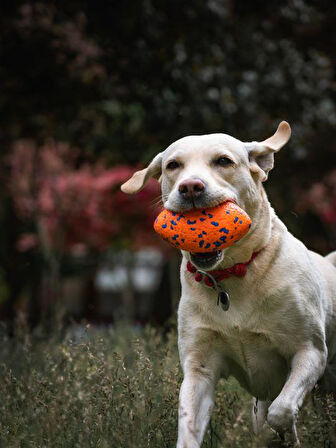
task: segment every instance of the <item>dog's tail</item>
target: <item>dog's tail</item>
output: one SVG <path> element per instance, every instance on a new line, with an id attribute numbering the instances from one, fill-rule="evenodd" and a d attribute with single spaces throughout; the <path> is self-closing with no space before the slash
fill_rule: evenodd
<path id="1" fill-rule="evenodd" d="M 332 252 L 325 257 L 329 262 L 331 262 L 336 268 L 336 251 L 334 251 Z"/>

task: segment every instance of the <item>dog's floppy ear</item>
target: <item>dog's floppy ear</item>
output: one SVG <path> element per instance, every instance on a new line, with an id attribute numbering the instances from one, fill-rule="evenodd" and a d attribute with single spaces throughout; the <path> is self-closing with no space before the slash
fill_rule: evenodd
<path id="1" fill-rule="evenodd" d="M 273 136 L 261 142 L 252 142 L 246 144 L 250 163 L 250 169 L 252 173 L 259 174 L 262 182 L 267 180 L 268 172 L 274 167 L 274 153 L 278 152 L 288 141 L 291 135 L 291 130 L 290 126 L 286 121 L 282 121 L 279 125 Z"/>
<path id="2" fill-rule="evenodd" d="M 142 170 L 135 172 L 131 178 L 122 185 L 121 184 L 121 189 L 124 193 L 131 194 L 137 193 L 139 191 L 144 187 L 149 178 L 153 177 L 159 179 L 161 175 L 162 167 L 161 169 L 162 161 L 162 152 L 157 154 L 148 167 Z"/>

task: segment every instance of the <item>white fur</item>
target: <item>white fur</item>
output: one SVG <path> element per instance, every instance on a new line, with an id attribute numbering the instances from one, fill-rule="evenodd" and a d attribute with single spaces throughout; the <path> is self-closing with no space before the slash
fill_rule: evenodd
<path id="1" fill-rule="evenodd" d="M 336 269 L 333 264 L 336 258 L 333 254 L 327 259 L 309 250 L 290 233 L 271 208 L 262 185 L 273 165 L 273 155 L 289 138 L 287 127 L 262 143 L 245 144 L 225 134 L 217 134 L 187 137 L 174 143 L 159 157 L 162 174 L 162 189 L 166 207 L 178 211 L 186 208 L 178 192 L 178 185 L 182 180 L 192 177 L 202 178 L 207 187 L 206 201 L 209 207 L 231 198 L 249 213 L 253 223 L 251 231 L 235 245 L 223 250 L 222 257 L 215 267 L 217 269 L 229 267 L 236 263 L 249 261 L 253 252 L 263 249 L 249 265 L 244 278 L 232 277 L 221 282 L 230 295 L 231 304 L 227 313 L 217 306 L 215 291 L 196 282 L 185 266 L 190 255 L 184 251 L 181 267 L 182 294 L 178 311 L 178 344 L 184 379 L 180 391 L 178 448 L 200 448 L 214 402 L 214 391 L 219 378 L 233 376 L 260 402 L 254 419 L 254 428 L 257 433 L 262 428 L 264 418 L 277 431 L 291 430 L 296 437 L 295 421 L 306 394 L 310 392 L 324 372 L 327 363 L 336 364 Z M 234 161 L 236 165 L 218 168 L 212 161 L 220 154 L 224 154 Z M 175 172 L 166 171 L 165 166 L 173 158 L 182 164 Z M 132 190 L 132 184 L 128 180 L 128 190 Z M 139 189 L 137 184 L 133 190 Z"/>

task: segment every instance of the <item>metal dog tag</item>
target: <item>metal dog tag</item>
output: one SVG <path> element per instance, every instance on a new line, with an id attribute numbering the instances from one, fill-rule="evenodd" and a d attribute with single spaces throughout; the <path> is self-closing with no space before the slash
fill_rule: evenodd
<path id="1" fill-rule="evenodd" d="M 229 308 L 230 304 L 230 300 L 228 292 L 224 290 L 222 290 L 218 292 L 217 305 L 221 304 L 221 309 L 222 307 L 223 311 L 227 311 Z"/>
<path id="2" fill-rule="evenodd" d="M 205 275 L 206 276 L 212 281 L 212 286 L 211 286 L 217 293 L 218 294 L 217 299 L 217 306 L 220 304 L 223 311 L 227 311 L 229 309 L 230 303 L 230 298 L 228 292 L 224 290 L 220 284 L 216 282 L 215 278 L 208 272 L 198 269 L 198 272 L 203 275 L 203 279 Z"/>

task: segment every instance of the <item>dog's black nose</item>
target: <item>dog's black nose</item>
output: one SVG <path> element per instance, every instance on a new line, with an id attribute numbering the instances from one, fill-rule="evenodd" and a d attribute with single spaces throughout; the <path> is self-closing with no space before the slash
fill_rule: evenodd
<path id="1" fill-rule="evenodd" d="M 205 184 L 199 179 L 194 179 L 190 178 L 185 180 L 181 182 L 178 188 L 179 192 L 183 197 L 183 198 L 188 199 L 199 197 L 205 189 Z"/>

